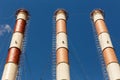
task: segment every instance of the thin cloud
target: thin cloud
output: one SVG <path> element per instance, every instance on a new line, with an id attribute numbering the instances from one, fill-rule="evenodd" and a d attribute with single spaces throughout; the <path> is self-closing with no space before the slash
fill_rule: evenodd
<path id="1" fill-rule="evenodd" d="M 0 25 L 0 36 L 2 36 L 6 33 L 8 33 L 12 32 L 12 27 L 11 29 L 10 25 L 6 24 L 4 25 Z"/>

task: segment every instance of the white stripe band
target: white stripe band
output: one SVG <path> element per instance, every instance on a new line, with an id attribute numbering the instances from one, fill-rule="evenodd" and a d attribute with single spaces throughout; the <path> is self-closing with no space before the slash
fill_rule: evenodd
<path id="1" fill-rule="evenodd" d="M 56 73 L 56 77 L 57 79 L 55 80 L 70 80 L 69 67 L 70 66 L 66 63 L 61 63 L 57 65 Z"/>
<path id="2" fill-rule="evenodd" d="M 103 19 L 104 20 L 103 16 L 101 15 L 103 14 L 97 13 L 93 15 L 93 21 L 95 22 L 99 19 Z"/>
<path id="3" fill-rule="evenodd" d="M 7 63 L 5 66 L 2 78 L 2 80 L 16 80 L 16 77 L 18 65 L 17 65 L 13 63 Z"/>
<path id="4" fill-rule="evenodd" d="M 56 50 L 61 47 L 63 47 L 68 48 L 67 41 L 67 37 L 66 33 L 61 33 L 57 34 L 56 38 L 57 36 L 56 43 Z"/>
<path id="5" fill-rule="evenodd" d="M 66 18 L 65 14 L 61 13 L 60 13 L 56 15 L 56 21 L 60 19 L 62 19 L 66 20 Z"/>
<path id="6" fill-rule="evenodd" d="M 102 33 L 98 36 L 99 40 L 99 41 L 102 51 L 107 47 L 113 47 L 110 37 L 108 33 Z"/>
<path id="7" fill-rule="evenodd" d="M 23 34 L 18 32 L 14 32 L 16 33 L 13 33 L 12 40 L 11 39 L 10 49 L 12 47 L 16 47 L 20 49 L 21 51 L 22 47 L 23 38 Z"/>
<path id="8" fill-rule="evenodd" d="M 107 66 L 107 70 L 109 75 L 110 80 L 120 80 L 120 67 L 118 63 L 111 63 Z"/>
<path id="9" fill-rule="evenodd" d="M 20 12 L 17 16 L 17 19 L 22 19 L 27 20 L 27 16 L 24 12 Z"/>

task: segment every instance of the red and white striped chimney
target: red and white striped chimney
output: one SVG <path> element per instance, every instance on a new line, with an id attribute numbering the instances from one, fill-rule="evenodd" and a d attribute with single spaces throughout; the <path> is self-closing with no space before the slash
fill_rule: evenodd
<path id="1" fill-rule="evenodd" d="M 16 14 L 16 24 L 15 25 L 13 34 L 10 46 L 8 51 L 8 55 L 4 69 L 4 71 L 2 76 L 2 80 L 16 80 L 16 78 L 18 67 L 20 55 L 22 51 L 22 44 L 24 36 L 25 29 L 26 23 L 28 19 L 28 12 L 27 11 L 23 9 L 19 9 Z"/>
<path id="2" fill-rule="evenodd" d="M 107 69 L 108 75 L 110 80 L 120 80 L 120 68 L 116 55 L 111 41 L 110 36 L 108 32 L 108 30 L 104 21 L 103 11 L 98 9 L 99 10 L 95 10 L 91 13 L 91 17 L 94 23 L 98 37 L 99 43 L 102 51 L 102 55 L 103 55 L 106 66 L 106 71 Z"/>
<path id="3" fill-rule="evenodd" d="M 68 56 L 68 51 L 67 36 L 66 25 L 67 15 L 66 11 L 62 9 L 58 9 L 60 10 L 57 10 L 55 14 L 56 24 L 56 58 L 57 56 L 56 61 L 56 80 L 70 80 L 70 73 L 69 69 Z"/>

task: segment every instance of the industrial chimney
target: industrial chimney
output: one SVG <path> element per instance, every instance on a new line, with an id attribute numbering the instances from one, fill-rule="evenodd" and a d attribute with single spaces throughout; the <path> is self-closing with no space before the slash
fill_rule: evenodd
<path id="1" fill-rule="evenodd" d="M 6 62 L 4 69 L 3 75 L 2 76 L 2 80 L 16 80 L 16 78 L 18 67 L 20 55 L 22 51 L 22 44 L 24 36 L 25 29 L 26 23 L 28 19 L 28 12 L 24 9 L 19 9 L 16 14 L 16 23 L 14 29 L 13 35 L 11 41 L 10 48 L 9 46 L 8 54 Z"/>
<path id="2" fill-rule="evenodd" d="M 104 18 L 103 11 L 99 9 L 98 10 L 94 10 L 91 14 L 91 17 L 95 26 L 96 31 L 98 36 L 99 43 L 102 51 L 102 55 L 103 55 L 106 66 L 106 69 L 110 80 L 120 80 L 120 67 L 116 56 L 115 53 L 113 46 L 111 41 L 110 36 L 108 32 L 108 30 L 105 23 Z"/>
<path id="3" fill-rule="evenodd" d="M 55 12 L 56 26 L 56 80 L 70 80 L 69 66 L 68 59 L 68 51 L 67 36 L 66 25 L 67 15 L 66 11 L 62 9 L 60 9 Z"/>

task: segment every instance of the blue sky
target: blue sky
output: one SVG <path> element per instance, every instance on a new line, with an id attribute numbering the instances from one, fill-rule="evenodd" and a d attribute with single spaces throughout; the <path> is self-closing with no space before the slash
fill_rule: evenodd
<path id="1" fill-rule="evenodd" d="M 6 26 L 6 25 L 10 27 L 10 33 L 8 30 L 4 31 L 2 35 L 0 35 L 0 72 L 0 78 L 1 76 L 3 64 L 5 64 L 5 60 L 4 60 L 7 55 L 7 53 L 9 46 L 13 28 L 14 28 L 15 20 L 15 12 L 20 8 L 24 8 L 28 10 L 30 14 L 30 19 L 27 26 L 28 28 L 25 47 L 25 55 L 23 59 L 23 64 L 24 70 L 22 70 L 22 79 L 25 80 L 52 80 L 52 60 L 51 56 L 52 52 L 52 34 L 54 24 L 53 19 L 54 13 L 56 9 L 61 8 L 65 9 L 68 12 L 69 16 L 67 23 L 68 40 L 69 50 L 70 68 L 70 72 L 71 80 L 105 80 L 102 71 L 100 59 L 98 51 L 96 46 L 93 29 L 94 26 L 92 25 L 90 17 L 90 13 L 93 9 L 100 8 L 104 10 L 105 14 L 105 19 L 109 32 L 111 36 L 114 47 L 116 51 L 117 56 L 120 62 L 120 35 L 119 37 L 120 31 L 120 26 L 119 28 L 120 22 L 119 23 L 120 15 L 120 1 L 118 0 L 98 0 L 89 1 L 81 0 L 70 0 L 72 1 L 64 0 L 34 0 L 4 0 L 0 0 L 1 5 L 0 6 L 0 31 L 4 30 L 5 29 L 1 26 Z"/>

